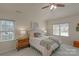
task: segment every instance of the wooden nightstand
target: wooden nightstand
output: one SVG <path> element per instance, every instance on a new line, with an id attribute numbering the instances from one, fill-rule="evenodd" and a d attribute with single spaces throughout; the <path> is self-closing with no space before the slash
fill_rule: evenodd
<path id="1" fill-rule="evenodd" d="M 73 44 L 73 46 L 79 48 L 79 41 L 74 41 Z"/>
<path id="2" fill-rule="evenodd" d="M 16 49 L 19 50 L 23 48 L 28 47 L 30 46 L 29 41 L 29 39 L 27 38 L 20 38 L 22 39 L 18 39 L 16 45 Z"/>

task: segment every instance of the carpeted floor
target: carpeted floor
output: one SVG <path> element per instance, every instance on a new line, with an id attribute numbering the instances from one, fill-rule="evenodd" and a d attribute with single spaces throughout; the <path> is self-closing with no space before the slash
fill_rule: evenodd
<path id="1" fill-rule="evenodd" d="M 25 48 L 19 51 L 15 50 L 10 51 L 2 54 L 0 54 L 0 56 L 41 56 L 41 55 L 38 51 L 31 47 L 29 48 Z M 61 47 L 51 56 L 79 56 L 79 48 L 76 48 L 68 45 L 62 44 Z"/>

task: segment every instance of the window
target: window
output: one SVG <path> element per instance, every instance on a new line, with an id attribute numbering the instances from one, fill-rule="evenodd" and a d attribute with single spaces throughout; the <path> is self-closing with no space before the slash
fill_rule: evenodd
<path id="1" fill-rule="evenodd" d="M 15 36 L 15 30 L 14 32 L 15 26 L 13 25 L 15 25 L 14 21 L 2 20 L 0 20 L 0 42 L 3 41 L 14 40 Z"/>
<path id="2" fill-rule="evenodd" d="M 54 25 L 53 26 L 53 34 L 55 35 L 59 35 L 59 26 L 60 25 L 56 24 Z"/>
<path id="3" fill-rule="evenodd" d="M 69 24 L 67 23 L 63 24 L 54 24 L 53 27 L 53 35 L 57 35 L 64 36 L 69 36 Z"/>
<path id="4" fill-rule="evenodd" d="M 69 25 L 67 24 L 60 24 L 60 35 L 63 36 L 68 36 L 69 34 L 68 35 L 69 30 L 68 32 L 69 28 Z"/>

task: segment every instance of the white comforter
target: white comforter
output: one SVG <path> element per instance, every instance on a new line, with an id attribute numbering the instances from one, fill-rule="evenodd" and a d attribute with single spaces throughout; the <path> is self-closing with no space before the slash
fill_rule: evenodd
<path id="1" fill-rule="evenodd" d="M 36 37 L 31 37 L 30 40 L 30 45 L 37 49 L 38 50 L 42 53 L 42 55 L 46 56 L 51 55 L 52 51 L 58 47 L 58 44 L 56 43 L 50 46 L 52 47 L 49 49 L 48 49 L 45 47 L 41 45 L 40 44 L 41 40 L 45 40 L 49 38 L 46 36 L 42 36 L 44 37 L 34 38 Z"/>

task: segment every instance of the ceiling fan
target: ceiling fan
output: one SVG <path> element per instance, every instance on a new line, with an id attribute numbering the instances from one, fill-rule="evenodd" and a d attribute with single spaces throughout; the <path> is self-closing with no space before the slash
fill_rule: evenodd
<path id="1" fill-rule="evenodd" d="M 48 5 L 41 8 L 42 9 L 50 8 L 50 10 L 56 9 L 58 7 L 64 7 L 66 5 L 59 3 L 49 3 Z"/>

